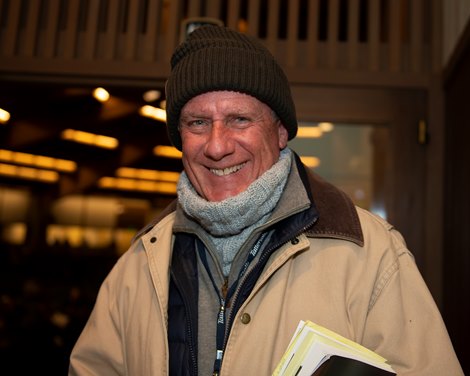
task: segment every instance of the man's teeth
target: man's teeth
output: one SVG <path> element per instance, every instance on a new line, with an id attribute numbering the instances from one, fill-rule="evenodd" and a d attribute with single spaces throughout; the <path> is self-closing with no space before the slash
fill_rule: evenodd
<path id="1" fill-rule="evenodd" d="M 244 163 L 242 164 L 230 167 L 223 169 L 210 169 L 210 171 L 214 174 L 218 176 L 223 176 L 231 174 L 236 172 L 240 170 L 244 165 Z"/>

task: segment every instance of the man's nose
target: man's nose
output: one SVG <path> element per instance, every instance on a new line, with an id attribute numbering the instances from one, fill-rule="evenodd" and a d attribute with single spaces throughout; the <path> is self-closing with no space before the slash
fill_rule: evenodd
<path id="1" fill-rule="evenodd" d="M 207 141 L 205 147 L 205 156 L 214 160 L 220 160 L 233 152 L 233 142 L 230 131 L 226 125 L 221 121 L 214 121 L 210 130 Z"/>

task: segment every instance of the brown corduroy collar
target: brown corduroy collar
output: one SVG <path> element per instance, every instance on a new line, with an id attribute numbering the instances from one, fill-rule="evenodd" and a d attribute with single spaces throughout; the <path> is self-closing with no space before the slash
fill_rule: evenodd
<path id="1" fill-rule="evenodd" d="M 315 206 L 319 214 L 316 224 L 307 231 L 307 235 L 313 237 L 326 237 L 337 238 L 350 241 L 362 247 L 364 244 L 364 239 L 358 215 L 355 206 L 349 197 L 342 191 L 333 185 L 327 182 L 317 175 L 306 168 L 308 181 Z"/>

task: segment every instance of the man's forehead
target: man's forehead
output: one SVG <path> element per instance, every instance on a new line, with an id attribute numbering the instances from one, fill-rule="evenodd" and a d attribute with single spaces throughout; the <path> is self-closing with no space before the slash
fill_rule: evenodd
<path id="1" fill-rule="evenodd" d="M 249 94 L 233 91 L 212 91 L 197 95 L 188 101 L 182 108 L 181 114 L 197 111 L 202 111 L 221 110 L 233 112 L 248 112 L 252 110 L 258 111 L 265 110 L 271 111 L 270 107 Z"/>

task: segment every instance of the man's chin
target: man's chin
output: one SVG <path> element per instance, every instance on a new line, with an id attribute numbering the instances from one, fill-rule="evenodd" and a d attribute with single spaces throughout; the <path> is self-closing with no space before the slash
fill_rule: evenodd
<path id="1" fill-rule="evenodd" d="M 239 190 L 227 189 L 228 190 L 219 189 L 222 187 L 217 187 L 220 188 L 216 191 L 207 192 L 206 196 L 206 200 L 214 202 L 219 202 L 236 196 L 242 192 L 243 192 L 243 189 Z"/>

